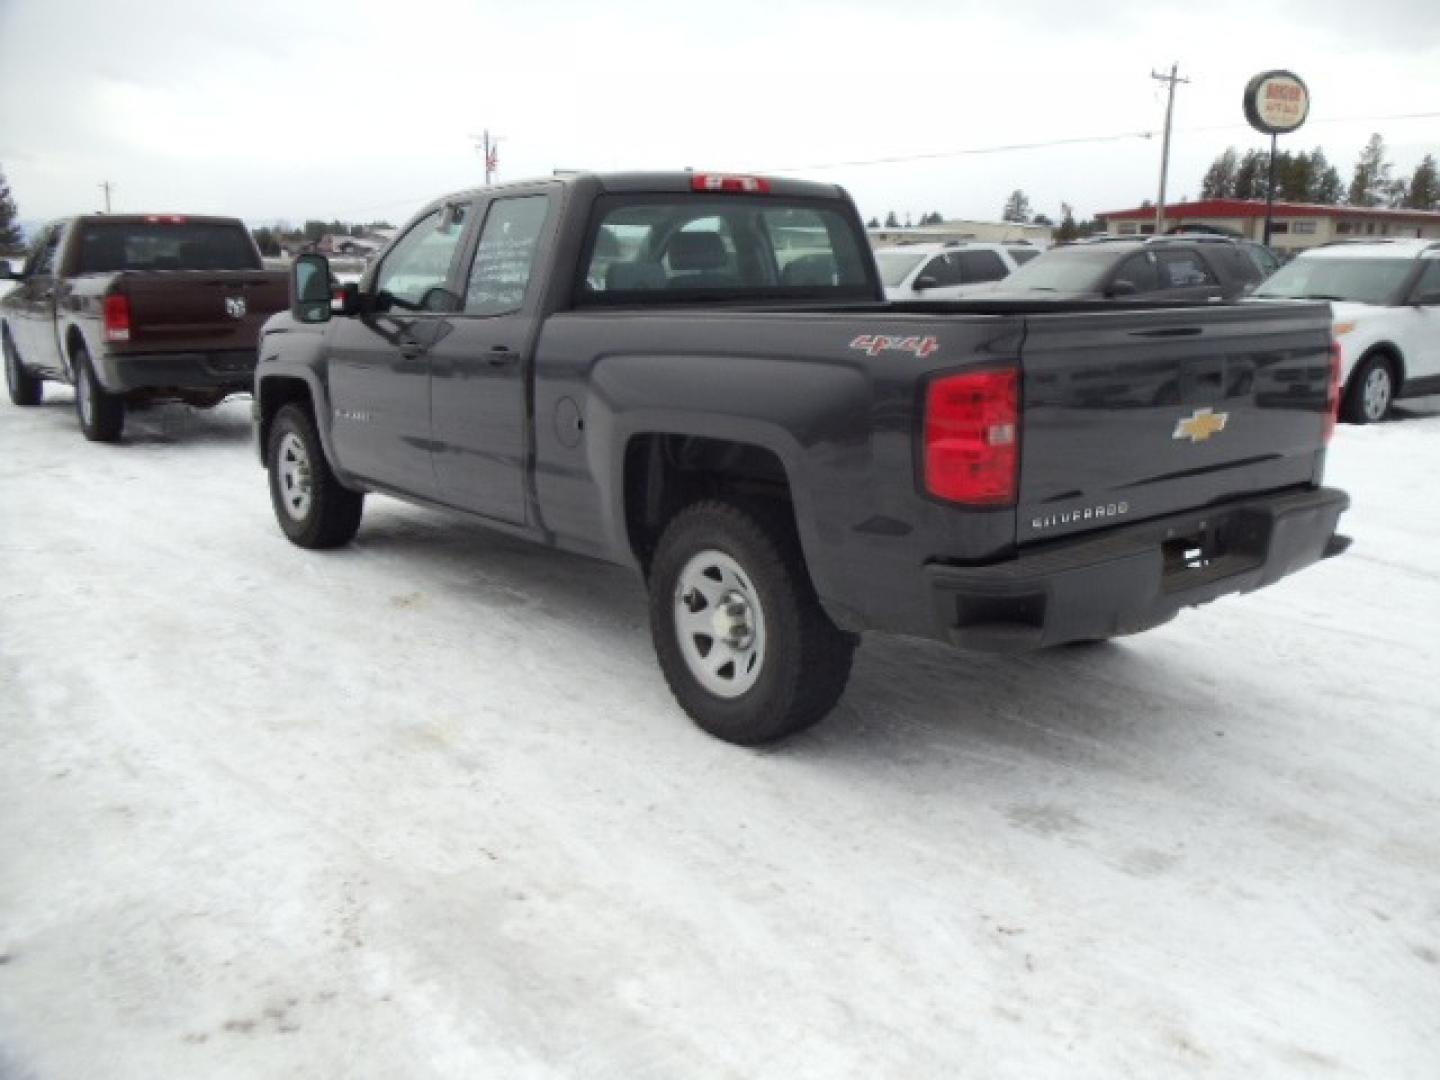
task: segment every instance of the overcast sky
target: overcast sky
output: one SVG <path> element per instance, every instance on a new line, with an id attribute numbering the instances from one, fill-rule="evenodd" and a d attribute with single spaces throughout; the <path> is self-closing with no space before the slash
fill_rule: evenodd
<path id="1" fill-rule="evenodd" d="M 1170 199 L 1196 194 L 1205 166 L 1224 146 L 1263 147 L 1240 113 L 1243 84 L 1260 69 L 1289 67 L 1309 82 L 1312 121 L 1281 148 L 1323 147 L 1347 180 L 1356 155 L 1372 129 L 1383 132 L 1398 170 L 1406 174 L 1426 152 L 1440 155 L 1440 119 L 1343 119 L 1440 111 L 1440 0 L 1314 0 L 1285 4 L 1139 0 L 1044 2 L 716 2 L 504 3 L 139 0 L 0 0 L 0 158 L 24 220 L 45 218 L 99 207 L 101 179 L 115 182 L 114 209 L 233 213 L 251 220 L 325 218 L 402 220 L 431 196 L 480 182 L 482 165 L 469 137 L 487 127 L 500 135 L 500 179 L 517 179 L 568 166 L 601 170 L 680 167 L 777 172 L 843 183 L 868 217 L 894 211 L 994 219 L 1011 188 L 1025 189 L 1034 209 L 1057 217 L 1062 199 L 1084 216 L 1154 198 L 1161 153 L 1158 137 L 868 165 L 812 166 L 1159 130 L 1164 90 L 1149 74 L 1176 61 L 1192 82 L 1177 91 Z"/>

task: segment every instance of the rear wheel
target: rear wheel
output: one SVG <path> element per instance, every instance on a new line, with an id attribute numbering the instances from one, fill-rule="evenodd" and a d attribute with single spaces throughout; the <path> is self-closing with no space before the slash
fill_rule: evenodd
<path id="1" fill-rule="evenodd" d="M 123 431 L 125 418 L 125 403 L 123 397 L 108 393 L 99 383 L 87 350 L 83 345 L 78 347 L 73 357 L 76 409 L 82 433 L 88 441 L 113 443 L 119 440 Z"/>
<path id="2" fill-rule="evenodd" d="M 1363 361 L 1352 375 L 1347 387 L 1343 408 L 1343 419 L 1354 424 L 1378 423 L 1387 416 L 1394 399 L 1396 389 L 1395 368 L 1390 359 L 1383 355 L 1374 355 Z"/>
<path id="3" fill-rule="evenodd" d="M 22 407 L 34 407 L 41 403 L 43 395 L 43 381 L 25 370 L 11 336 L 10 329 L 6 326 L 0 334 L 0 345 L 3 349 L 7 387 L 10 399 L 14 405 Z"/>
<path id="4" fill-rule="evenodd" d="M 702 729 L 723 740 L 742 745 L 761 745 L 801 730 L 823 718 L 837 702 L 847 682 L 856 639 L 835 627 L 821 608 L 806 571 L 794 530 L 781 510 L 704 500 L 680 512 L 667 526 L 657 547 L 649 578 L 652 634 L 659 664 L 677 701 Z"/>
<path id="5" fill-rule="evenodd" d="M 310 413 L 300 405 L 289 404 L 278 412 L 270 428 L 266 457 L 273 507 L 278 523 L 288 538 L 297 545 L 313 549 L 337 547 L 348 543 L 357 532 L 363 511 L 363 493 L 354 492 L 342 486 L 330 468 Z"/>

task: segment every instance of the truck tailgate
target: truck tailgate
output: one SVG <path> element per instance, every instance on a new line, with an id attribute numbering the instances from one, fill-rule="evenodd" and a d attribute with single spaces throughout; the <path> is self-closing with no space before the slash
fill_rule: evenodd
<path id="1" fill-rule="evenodd" d="M 123 272 L 117 289 L 129 298 L 131 327 L 128 351 L 211 351 L 256 348 L 260 329 L 266 318 L 288 305 L 288 283 L 284 272 L 253 270 L 209 271 L 179 271 Z"/>
<path id="2" fill-rule="evenodd" d="M 1028 318 L 1022 354 L 1023 412 L 1017 542 L 1026 544 L 1207 505 L 1230 498 L 1314 482 L 1320 472 L 1331 374 L 1329 309 L 1324 304 L 1255 305 L 1042 315 Z"/>

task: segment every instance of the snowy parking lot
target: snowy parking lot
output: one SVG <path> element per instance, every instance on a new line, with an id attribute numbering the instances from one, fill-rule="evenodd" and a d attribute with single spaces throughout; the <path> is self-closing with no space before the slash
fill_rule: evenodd
<path id="1" fill-rule="evenodd" d="M 122 446 L 82 442 L 67 391 L 50 385 L 41 409 L 0 408 L 0 1070 L 9 1078 L 298 1077 L 1437 1077 L 1440 1067 L 1440 398 L 1407 405 L 1392 423 L 1338 431 L 1328 480 L 1352 492 L 1351 552 L 1260 593 L 1225 600 L 1123 643 L 1009 659 L 975 657 L 911 640 L 867 639 L 845 699 L 825 724 L 768 752 L 744 751 L 701 735 L 672 702 L 651 654 L 641 583 L 628 572 L 504 540 L 469 522 L 372 497 L 355 546 L 323 555 L 291 547 L 275 527 L 242 399 L 206 414 L 168 405 L 132 415 Z"/>

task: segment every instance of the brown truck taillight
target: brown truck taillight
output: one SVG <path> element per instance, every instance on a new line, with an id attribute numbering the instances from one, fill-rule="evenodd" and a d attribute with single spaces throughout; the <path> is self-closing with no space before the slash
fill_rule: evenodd
<path id="1" fill-rule="evenodd" d="M 1013 505 L 1017 500 L 1019 407 L 1018 372 L 1013 368 L 962 373 L 934 379 L 927 387 L 924 428 L 924 482 L 927 493 L 947 501 L 975 505 Z"/>
<path id="2" fill-rule="evenodd" d="M 103 339 L 108 342 L 125 342 L 130 340 L 131 314 L 128 296 L 111 294 L 105 297 L 103 313 Z"/>
<path id="3" fill-rule="evenodd" d="M 1332 341 L 1330 348 L 1330 375 L 1326 417 L 1323 435 L 1323 444 L 1328 445 L 1335 432 L 1341 400 L 1341 374 L 1342 370 L 1341 349 L 1339 341 Z"/>

